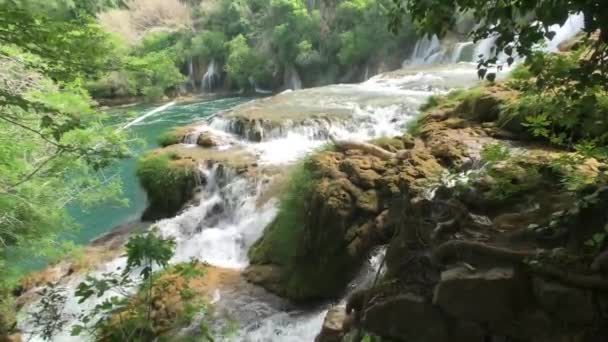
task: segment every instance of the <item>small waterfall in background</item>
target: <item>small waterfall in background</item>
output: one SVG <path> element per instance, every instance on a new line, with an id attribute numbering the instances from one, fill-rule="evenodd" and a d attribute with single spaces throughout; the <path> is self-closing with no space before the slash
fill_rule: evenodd
<path id="1" fill-rule="evenodd" d="M 212 91 L 218 83 L 220 78 L 219 69 L 215 60 L 216 59 L 212 59 L 208 66 L 206 71 L 202 78 L 201 85 L 202 90 Z"/>
<path id="2" fill-rule="evenodd" d="M 547 50 L 557 52 L 559 44 L 572 38 L 584 29 L 585 24 L 584 21 L 584 15 L 581 13 L 578 14 L 570 15 L 567 20 L 562 26 L 554 25 L 549 28 L 556 33 L 552 40 L 547 43 Z"/>
<path id="3" fill-rule="evenodd" d="M 496 52 L 493 48 L 498 36 L 490 36 L 475 43 L 471 41 L 460 42 L 442 41 L 435 35 L 430 37 L 426 36 L 417 41 L 412 54 L 403 62 L 403 66 L 416 65 L 454 63 L 463 62 L 476 63 L 481 56 L 486 59 L 496 56 Z M 567 40 L 572 38 L 584 29 L 584 18 L 583 14 L 571 14 L 563 25 L 553 25 L 548 29 L 556 33 L 554 38 L 550 40 L 546 40 L 546 45 L 545 50 L 554 52 L 558 50 L 558 45 Z M 507 56 L 501 53 L 497 56 L 500 63 L 506 63 Z"/>
<path id="4" fill-rule="evenodd" d="M 292 65 L 291 65 L 287 67 L 286 68 L 284 77 L 285 85 L 285 89 L 297 90 L 302 89 L 302 82 L 299 74 L 296 68 Z"/>
<path id="5" fill-rule="evenodd" d="M 474 54 L 475 44 L 472 42 L 461 42 L 457 43 L 451 56 L 450 62 L 453 63 L 464 62 L 473 60 Z"/>
<path id="6" fill-rule="evenodd" d="M 187 82 L 190 86 L 193 91 L 196 87 L 196 81 L 194 75 L 194 70 L 193 61 L 192 57 L 190 57 L 188 63 L 188 71 Z"/>
<path id="7" fill-rule="evenodd" d="M 435 35 L 430 36 L 432 37 L 426 36 L 418 40 L 416 44 L 413 52 L 409 59 L 404 62 L 404 65 L 436 64 L 441 57 L 442 46 L 439 38 Z"/>

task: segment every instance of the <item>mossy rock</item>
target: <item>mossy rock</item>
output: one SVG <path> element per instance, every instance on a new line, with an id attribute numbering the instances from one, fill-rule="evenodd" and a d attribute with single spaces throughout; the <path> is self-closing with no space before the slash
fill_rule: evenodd
<path id="1" fill-rule="evenodd" d="M 158 144 L 162 147 L 164 147 L 181 143 L 184 139 L 185 136 L 189 133 L 190 129 L 186 127 L 178 127 L 165 132 L 158 139 Z"/>
<path id="2" fill-rule="evenodd" d="M 336 298 L 341 294 L 347 284 L 355 275 L 364 259 L 371 244 L 369 240 L 359 243 L 360 247 L 351 246 L 362 223 L 372 221 L 379 213 L 381 200 L 377 191 L 373 190 L 364 191 L 349 181 L 346 174 L 338 170 L 337 153 L 325 150 L 293 169 L 289 176 L 287 189 L 281 198 L 279 212 L 274 221 L 266 228 L 262 237 L 251 247 L 249 254 L 251 265 L 244 274 L 248 280 L 261 285 L 273 292 L 297 301 Z"/>
<path id="3" fill-rule="evenodd" d="M 404 142 L 401 138 L 397 137 L 382 137 L 369 141 L 373 144 L 383 148 L 384 149 L 389 151 L 394 152 L 405 149 L 406 147 L 405 143 Z"/>
<path id="4" fill-rule="evenodd" d="M 173 341 L 178 331 L 190 325 L 198 314 L 211 309 L 210 302 L 216 290 L 224 286 L 232 286 L 241 279 L 238 271 L 217 268 L 197 261 L 176 264 L 151 276 L 152 286 L 143 283 L 138 292 L 131 297 L 125 309 L 114 314 L 102 329 L 101 340 L 108 341 L 114 341 L 121 340 L 122 336 L 121 328 L 128 331 L 131 327 L 142 326 L 142 319 L 148 320 L 143 331 L 146 340 L 152 340 L 169 338 Z M 145 300 L 149 294 L 149 302 Z M 146 303 L 152 303 L 149 307 Z"/>
<path id="5" fill-rule="evenodd" d="M 162 150 L 156 150 L 146 155 L 138 162 L 137 173 L 140 183 L 147 193 L 148 197 L 149 206 L 143 214 L 142 219 L 147 220 L 154 220 L 176 215 L 186 202 L 192 198 L 194 189 L 196 185 L 194 174 L 196 169 L 196 165 L 193 159 L 182 159 L 175 153 Z"/>

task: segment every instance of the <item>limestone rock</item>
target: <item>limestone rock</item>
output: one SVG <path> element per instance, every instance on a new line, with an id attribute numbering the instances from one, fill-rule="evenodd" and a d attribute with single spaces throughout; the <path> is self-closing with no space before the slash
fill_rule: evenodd
<path id="1" fill-rule="evenodd" d="M 395 296 L 370 305 L 364 312 L 362 324 L 365 329 L 377 334 L 388 337 L 410 342 L 447 342 L 449 338 L 445 319 L 439 309 L 418 295 L 408 293 Z"/>
<path id="2" fill-rule="evenodd" d="M 517 316 L 525 292 L 522 287 L 514 269 L 510 268 L 493 268 L 486 271 L 471 271 L 464 267 L 459 267 L 442 272 L 440 281 L 435 290 L 433 302 L 451 315 L 461 319 L 479 322 L 490 322 L 510 320 Z"/>
<path id="3" fill-rule="evenodd" d="M 344 336 L 348 331 L 348 325 L 349 317 L 346 313 L 344 307 L 332 307 L 327 313 L 324 320 L 323 325 L 319 334 L 315 339 L 315 342 L 341 342 Z"/>
<path id="4" fill-rule="evenodd" d="M 218 141 L 216 136 L 215 138 L 211 132 L 205 131 L 200 134 L 197 140 L 197 145 L 201 146 L 202 147 L 209 148 L 214 147 L 218 145 Z"/>
<path id="5" fill-rule="evenodd" d="M 586 325 L 592 324 L 594 317 L 594 306 L 591 294 L 583 290 L 565 286 L 561 284 L 541 278 L 535 277 L 532 282 L 534 294 L 541 308 L 548 313 L 569 324 Z"/>

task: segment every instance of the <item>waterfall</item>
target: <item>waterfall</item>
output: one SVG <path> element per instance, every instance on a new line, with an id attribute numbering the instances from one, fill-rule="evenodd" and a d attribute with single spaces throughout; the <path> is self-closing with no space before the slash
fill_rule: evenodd
<path id="1" fill-rule="evenodd" d="M 265 142 L 251 142 L 230 134 L 238 146 L 255 157 L 258 170 L 272 170 L 299 159 L 328 142 L 330 135 L 341 140 L 365 141 L 384 136 L 397 136 L 402 134 L 405 125 L 418 113 L 418 109 L 429 95 L 446 92 L 451 87 L 465 86 L 477 80 L 471 65 L 460 65 L 455 67 L 434 68 L 430 71 L 421 71 L 415 75 L 400 76 L 378 75 L 361 84 L 336 85 L 291 92 L 277 96 L 283 106 L 306 110 L 306 108 L 348 111 L 349 115 L 339 120 L 322 120 L 312 115 L 310 120 L 287 126 L 281 135 L 264 134 Z M 254 177 L 242 176 L 221 164 L 204 162 L 199 168 L 195 198 L 178 216 L 156 222 L 157 229 L 163 236 L 176 238 L 176 252 L 170 263 L 188 261 L 193 258 L 221 267 L 241 269 L 248 264 L 247 250 L 261 235 L 264 229 L 274 218 L 277 212 L 277 200 L 261 201 L 275 174 L 260 172 Z M 295 341 L 310 342 L 319 331 L 327 308 L 322 306 L 295 311 L 290 307 L 267 308 L 265 299 L 254 298 L 252 303 L 247 293 L 228 293 L 241 290 L 220 288 L 215 300 L 218 307 L 231 305 L 242 325 L 237 336 L 228 341 Z M 64 313 L 70 321 L 61 335 L 53 341 L 83 341 L 82 337 L 69 337 L 69 329 L 82 309 L 89 310 L 106 298 L 92 298 L 80 305 L 75 297 L 70 296 Z M 372 253 L 370 262 L 364 265 L 362 272 L 349 286 L 347 292 L 373 281 L 381 259 L 381 249 Z M 126 262 L 124 257 L 102 265 L 92 272 L 93 276 L 123 268 Z M 208 122 L 208 127 L 196 129 L 218 129 L 229 135 L 227 122 L 230 118 L 219 115 Z M 85 275 L 73 275 L 81 278 L 62 284 L 71 295 Z M 30 331 L 27 320 L 20 319 L 19 328 Z M 24 308 L 24 313 L 37 309 L 35 304 Z M 231 296 L 239 296 L 239 301 L 224 301 Z M 262 101 L 250 105 L 258 106 Z M 247 303 L 238 306 L 233 303 Z"/>
<path id="2" fill-rule="evenodd" d="M 549 30 L 555 32 L 555 36 L 551 40 L 547 42 L 547 49 L 554 52 L 558 50 L 559 44 L 568 40 L 572 38 L 584 29 L 584 15 L 581 13 L 570 15 L 566 21 L 563 25 L 554 25 L 549 28 Z"/>
<path id="3" fill-rule="evenodd" d="M 417 41 L 413 52 L 410 57 L 403 62 L 403 66 L 411 65 L 432 64 L 448 63 L 469 62 L 476 63 L 481 56 L 486 59 L 497 56 L 499 61 L 506 61 L 507 56 L 502 53 L 497 54 L 493 49 L 497 39 L 496 34 L 474 43 L 470 41 L 458 42 L 450 48 L 450 42 L 440 41 L 437 36 L 425 36 Z M 556 33 L 553 39 L 546 41 L 546 51 L 557 51 L 559 44 L 570 39 L 583 30 L 584 26 L 584 15 L 579 13 L 570 15 L 564 24 L 551 26 L 549 30 Z"/>
<path id="4" fill-rule="evenodd" d="M 188 78 L 187 82 L 193 90 L 196 88 L 196 81 L 194 77 L 194 70 L 193 61 L 192 57 L 190 57 L 188 63 Z"/>
<path id="5" fill-rule="evenodd" d="M 285 87 L 286 89 L 297 90 L 302 89 L 302 82 L 298 73 L 297 69 L 291 65 L 286 68 L 284 77 L 285 79 Z"/>
<path id="6" fill-rule="evenodd" d="M 425 64 L 433 64 L 438 62 L 441 58 L 442 52 L 442 48 L 441 43 L 439 39 L 436 35 L 430 37 L 426 36 L 418 40 L 416 44 L 413 52 L 409 59 L 404 64 L 416 65 Z"/>
<path id="7" fill-rule="evenodd" d="M 207 68 L 207 70 L 203 76 L 201 83 L 203 91 L 204 90 L 212 91 L 217 84 L 219 80 L 220 76 L 218 71 L 219 69 L 215 60 L 216 59 L 212 59 Z"/>
<path id="8" fill-rule="evenodd" d="M 475 44 L 472 42 L 460 42 L 456 44 L 450 60 L 451 63 L 457 63 L 463 61 L 471 61 L 473 57 L 474 53 L 473 49 L 475 48 Z"/>
<path id="9" fill-rule="evenodd" d="M 497 36 L 492 36 L 479 41 L 476 45 L 474 52 L 473 59 L 472 61 L 475 62 L 481 58 L 486 59 L 493 57 L 495 55 L 495 51 L 493 51 L 495 43 L 497 39 Z"/>

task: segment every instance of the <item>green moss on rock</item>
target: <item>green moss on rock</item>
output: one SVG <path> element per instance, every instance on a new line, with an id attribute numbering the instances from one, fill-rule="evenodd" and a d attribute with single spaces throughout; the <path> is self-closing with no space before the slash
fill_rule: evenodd
<path id="1" fill-rule="evenodd" d="M 167 217 L 174 216 L 192 196 L 195 185 L 194 173 L 195 165 L 193 159 L 181 159 L 177 154 L 161 150 L 157 150 L 150 153 L 142 158 L 139 162 L 137 168 L 137 175 L 148 196 L 149 206 L 143 215 L 143 219 L 148 220 L 152 220 Z"/>

